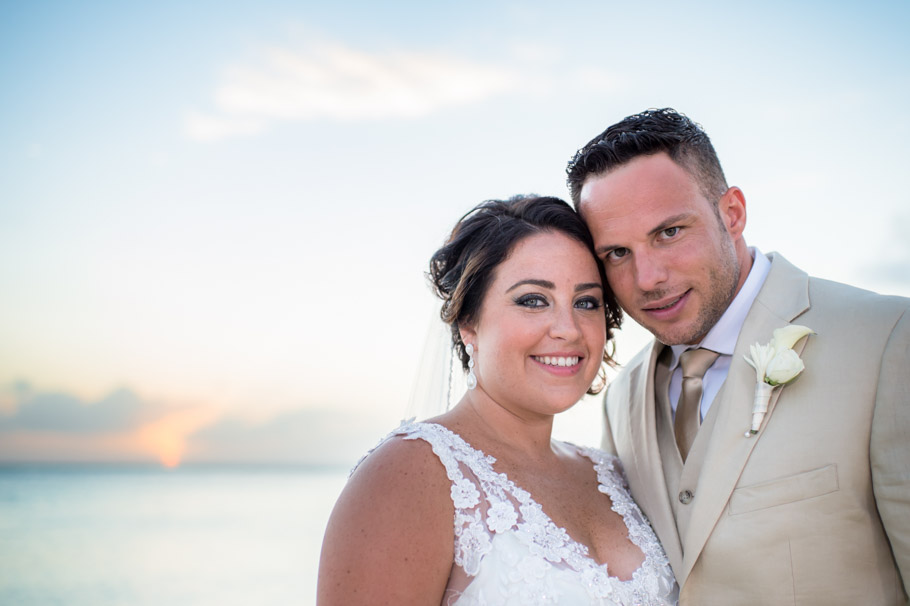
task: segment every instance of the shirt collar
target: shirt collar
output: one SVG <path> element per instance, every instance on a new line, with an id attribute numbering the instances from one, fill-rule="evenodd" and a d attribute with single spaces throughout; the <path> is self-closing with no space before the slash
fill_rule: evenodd
<path id="1" fill-rule="evenodd" d="M 747 315 L 769 272 L 771 263 L 756 247 L 749 247 L 749 251 L 753 259 L 752 267 L 746 280 L 741 288 L 717 323 L 713 326 L 698 345 L 688 345 L 684 344 L 671 346 L 672 352 L 672 357 L 670 365 L 671 370 L 676 367 L 680 355 L 689 348 L 703 347 L 727 356 L 732 356 L 738 337 Z"/>

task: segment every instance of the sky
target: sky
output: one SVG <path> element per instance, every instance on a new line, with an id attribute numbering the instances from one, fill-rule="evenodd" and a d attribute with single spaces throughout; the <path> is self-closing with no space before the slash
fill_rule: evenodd
<path id="1" fill-rule="evenodd" d="M 672 106 L 702 124 L 714 142 L 729 182 L 744 189 L 749 217 L 744 238 L 764 252 L 778 251 L 811 274 L 890 294 L 910 296 L 910 196 L 905 184 L 910 153 L 910 6 L 905 2 L 773 2 L 744 6 L 723 2 L 560 2 L 465 1 L 459 3 L 265 2 L 0 2 L 0 461 L 255 462 L 350 464 L 405 416 L 437 305 L 423 275 L 429 258 L 461 215 L 482 200 L 531 192 L 567 198 L 564 165 L 579 147 L 612 123 L 646 108 Z M 599 442 L 598 400 L 587 399 L 557 421 L 556 436 L 582 443 Z M 617 358 L 627 361 L 649 338 L 629 322 L 617 339 Z"/>

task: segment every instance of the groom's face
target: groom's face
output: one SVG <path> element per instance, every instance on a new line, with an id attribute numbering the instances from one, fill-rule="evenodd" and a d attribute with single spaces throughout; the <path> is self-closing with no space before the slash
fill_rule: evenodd
<path id="1" fill-rule="evenodd" d="M 727 191 L 717 207 L 705 198 L 694 179 L 665 153 L 637 158 L 605 174 L 587 177 L 580 194 L 579 210 L 593 235 L 598 256 L 603 261 L 608 280 L 622 309 L 667 345 L 698 343 L 723 314 L 744 280 L 733 240 L 741 235 L 745 220 L 745 208 L 741 193 L 736 187 Z"/>

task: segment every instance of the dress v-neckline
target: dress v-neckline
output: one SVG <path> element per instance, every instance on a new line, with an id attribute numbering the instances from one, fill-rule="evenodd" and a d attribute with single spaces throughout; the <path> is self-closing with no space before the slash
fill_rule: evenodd
<path id="1" fill-rule="evenodd" d="M 530 492 L 518 485 L 505 474 L 494 469 L 496 458 L 474 447 L 458 434 L 450 429 L 437 423 L 420 422 L 415 425 L 433 426 L 446 433 L 464 448 L 473 453 L 487 466 L 487 470 L 502 483 L 505 490 L 517 503 L 530 505 L 540 512 L 544 520 L 549 535 L 553 532 L 562 538 L 567 547 L 586 563 L 587 567 L 602 571 L 611 581 L 623 584 L 629 584 L 638 580 L 638 576 L 651 564 L 651 556 L 637 533 L 631 532 L 631 528 L 640 522 L 632 517 L 632 508 L 622 507 L 620 502 L 625 500 L 612 483 L 602 481 L 607 474 L 613 471 L 612 464 L 607 460 L 595 460 L 596 449 L 582 447 L 566 442 L 561 442 L 572 448 L 581 456 L 591 462 L 597 479 L 598 491 L 610 498 L 611 510 L 621 517 L 625 525 L 629 542 L 637 548 L 644 558 L 628 580 L 610 574 L 608 563 L 600 563 L 590 555 L 591 551 L 590 547 L 574 538 L 565 528 L 556 524 Z M 571 561 L 565 560 L 567 564 L 579 572 L 583 571 Z"/>

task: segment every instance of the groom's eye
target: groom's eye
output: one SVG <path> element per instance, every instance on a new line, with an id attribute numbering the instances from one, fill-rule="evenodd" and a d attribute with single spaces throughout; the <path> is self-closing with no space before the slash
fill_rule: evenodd
<path id="1" fill-rule="evenodd" d="M 680 228 L 674 226 L 663 230 L 662 234 L 666 237 L 671 238 L 678 234 L 680 229 Z"/>
<path id="2" fill-rule="evenodd" d="M 622 248 L 617 248 L 608 252 L 605 256 L 605 260 L 617 260 L 624 257 L 629 253 L 628 249 Z"/>

